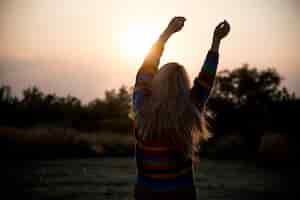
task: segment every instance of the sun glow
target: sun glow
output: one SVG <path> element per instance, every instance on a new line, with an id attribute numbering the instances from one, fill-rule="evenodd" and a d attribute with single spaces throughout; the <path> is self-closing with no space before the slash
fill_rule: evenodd
<path id="1" fill-rule="evenodd" d="M 122 54 L 127 57 L 127 59 L 131 60 L 132 59 L 143 59 L 143 58 L 147 53 L 151 47 L 152 44 L 154 43 L 158 36 L 158 34 L 156 30 L 159 30 L 154 25 L 144 24 L 134 24 L 136 25 L 131 25 L 126 28 L 125 31 L 121 31 L 120 42 L 120 49 Z"/>

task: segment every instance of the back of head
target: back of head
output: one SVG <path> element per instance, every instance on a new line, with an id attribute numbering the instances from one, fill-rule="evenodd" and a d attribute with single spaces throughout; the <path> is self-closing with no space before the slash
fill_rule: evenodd
<path id="1" fill-rule="evenodd" d="M 168 102 L 176 100 L 178 98 L 188 98 L 189 96 L 190 84 L 188 76 L 186 71 L 183 66 L 177 63 L 168 63 L 161 67 L 159 71 L 156 75 L 153 80 L 152 85 L 153 98 L 156 98 L 156 100 L 163 101 L 168 101 Z"/>
<path id="2" fill-rule="evenodd" d="M 146 139 L 162 139 L 172 144 L 182 144 L 187 154 L 191 153 L 194 144 L 198 144 L 201 139 L 207 139 L 208 134 L 203 123 L 203 119 L 202 115 L 190 98 L 190 82 L 186 71 L 183 66 L 177 63 L 168 63 L 161 67 L 159 71 L 155 76 L 152 82 L 152 95 L 142 107 L 140 119 L 138 123 L 138 133 L 141 138 Z"/>

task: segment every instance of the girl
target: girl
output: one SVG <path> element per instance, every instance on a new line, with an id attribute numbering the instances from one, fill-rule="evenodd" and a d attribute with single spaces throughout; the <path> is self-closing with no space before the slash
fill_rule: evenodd
<path id="1" fill-rule="evenodd" d="M 134 194 L 135 200 L 160 199 L 196 199 L 196 195 L 193 178 L 193 166 L 199 162 L 198 153 L 198 148 L 200 141 L 207 139 L 209 136 L 206 130 L 203 118 L 203 111 L 215 78 L 218 62 L 218 53 L 221 40 L 229 33 L 230 28 L 229 24 L 225 21 L 219 24 L 214 31 L 212 46 L 208 53 L 205 61 L 200 73 L 195 79 L 191 88 L 188 76 L 183 66 L 177 63 L 168 63 L 158 69 L 159 62 L 165 45 L 170 36 L 182 29 L 185 21 L 185 17 L 174 17 L 155 43 L 150 50 L 137 74 L 133 97 L 133 107 L 135 123 L 136 151 L 137 175 L 137 181 L 135 187 Z"/>

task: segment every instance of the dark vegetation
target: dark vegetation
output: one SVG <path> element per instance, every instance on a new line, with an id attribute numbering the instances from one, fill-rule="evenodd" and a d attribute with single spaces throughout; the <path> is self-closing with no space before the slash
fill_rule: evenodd
<path id="1" fill-rule="evenodd" d="M 281 144 L 279 148 L 288 149 L 289 153 L 283 155 L 284 158 L 288 157 L 292 159 L 298 150 L 295 143 L 299 138 L 297 128 L 297 119 L 300 113 L 300 99 L 281 86 L 282 78 L 274 69 L 257 70 L 256 68 L 250 68 L 247 64 L 232 71 L 224 71 L 219 73 L 208 104 L 208 120 L 211 126 L 214 136 L 208 143 L 203 144 L 203 154 L 214 156 L 220 158 L 253 158 L 261 148 L 262 138 L 271 134 L 276 133 L 280 136 L 276 144 Z M 122 133 L 127 136 L 131 135 L 132 123 L 128 116 L 130 110 L 131 100 L 131 92 L 124 86 L 117 90 L 110 90 L 105 92 L 104 98 L 98 98 L 86 104 L 82 104 L 78 98 L 72 96 L 62 97 L 52 94 L 45 94 L 36 87 L 25 89 L 21 98 L 16 97 L 11 95 L 11 88 L 3 85 L 0 89 L 0 127 L 13 127 L 22 130 L 31 130 L 32 128 L 39 127 L 45 128 L 58 127 L 62 129 L 61 138 L 69 128 L 74 130 L 74 134 L 83 132 L 87 135 L 97 133 L 101 138 L 101 132 L 107 131 L 111 134 L 118 133 Z M 9 138 L 8 133 L 3 133 L 4 129 L 0 133 L 0 137 L 1 148 L 7 148 L 13 143 L 18 143 Z M 55 148 L 59 151 L 63 151 L 61 148 Z M 278 155 L 283 152 L 277 152 Z"/>
<path id="2" fill-rule="evenodd" d="M 300 100 L 294 93 L 290 93 L 286 88 L 281 86 L 282 78 L 275 69 L 258 70 L 255 68 L 250 68 L 247 64 L 232 71 L 224 71 L 219 74 L 216 81 L 215 87 L 208 104 L 208 108 L 213 112 L 213 128 L 215 135 L 212 141 L 222 140 L 230 135 L 234 138 L 235 135 L 238 139 L 234 141 L 226 148 L 222 150 L 221 157 L 250 158 L 257 155 L 257 152 L 266 153 L 268 150 L 271 154 L 261 155 L 265 158 L 278 160 L 293 159 L 298 151 L 295 141 L 299 140 L 299 135 L 297 129 L 297 117 L 300 113 Z"/>
<path id="3" fill-rule="evenodd" d="M 125 87 L 121 87 L 118 91 L 113 90 L 105 92 L 105 99 L 96 99 L 84 106 L 79 99 L 70 95 L 66 97 L 60 97 L 55 94 L 45 94 L 36 87 L 28 88 L 23 91 L 23 97 L 20 99 L 11 95 L 11 90 L 9 86 L 4 86 L 0 88 L 0 107 L 1 111 L 0 122 L 3 125 L 28 128 L 38 125 L 49 125 L 68 128 L 72 128 L 83 131 L 108 130 L 128 132 L 131 124 L 127 116 L 130 106 L 130 100 L 131 96 Z"/>

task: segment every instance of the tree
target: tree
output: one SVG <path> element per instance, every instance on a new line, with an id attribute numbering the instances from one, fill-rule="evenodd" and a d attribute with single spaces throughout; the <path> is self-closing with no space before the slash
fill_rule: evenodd
<path id="1" fill-rule="evenodd" d="M 296 97 L 288 92 L 286 88 L 282 88 L 281 85 L 282 78 L 275 69 L 258 70 L 255 68 L 250 68 L 247 63 L 240 68 L 235 69 L 231 71 L 224 71 L 219 74 L 216 79 L 215 86 L 212 92 L 208 107 L 215 115 L 215 122 L 216 136 L 221 136 L 233 131 L 238 132 L 247 140 L 251 152 L 254 152 L 257 148 L 259 144 L 261 135 L 267 130 L 279 130 L 279 127 L 285 127 L 290 126 L 288 119 L 291 119 L 292 116 L 285 111 L 290 111 L 291 103 Z"/>
<path id="2" fill-rule="evenodd" d="M 225 100 L 233 103 L 239 106 L 242 106 L 251 103 L 266 103 L 282 98 L 286 97 L 291 98 L 286 89 L 282 89 L 279 87 L 282 80 L 281 76 L 278 73 L 275 69 L 267 68 L 269 69 L 259 71 L 255 68 L 249 68 L 249 64 L 245 64 L 240 68 L 235 69 L 232 71 L 221 71 L 217 78 L 215 89 L 213 95 L 216 98 L 221 98 Z"/>
<path id="3" fill-rule="evenodd" d="M 8 103 L 12 98 L 11 93 L 11 88 L 8 86 L 2 86 L 0 89 L 0 101 L 1 103 L 4 102 Z"/>

